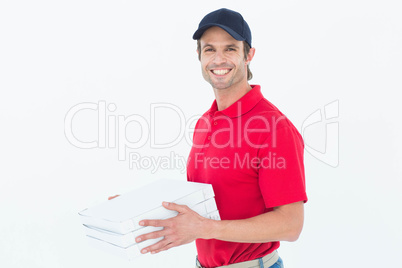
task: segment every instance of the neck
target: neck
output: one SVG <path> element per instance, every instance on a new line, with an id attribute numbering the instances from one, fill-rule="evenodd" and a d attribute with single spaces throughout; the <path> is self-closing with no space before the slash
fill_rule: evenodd
<path id="1" fill-rule="evenodd" d="M 238 87 L 231 87 L 224 89 L 213 89 L 214 91 L 218 109 L 219 111 L 223 110 L 227 108 L 237 101 L 253 88 L 247 83 L 243 85 Z"/>

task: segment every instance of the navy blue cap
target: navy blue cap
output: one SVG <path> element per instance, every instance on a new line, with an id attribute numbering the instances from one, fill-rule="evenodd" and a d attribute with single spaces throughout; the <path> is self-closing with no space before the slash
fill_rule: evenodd
<path id="1" fill-rule="evenodd" d="M 251 48 L 251 31 L 246 21 L 245 21 L 240 13 L 224 8 L 217 10 L 212 12 L 206 15 L 201 21 L 197 30 L 193 35 L 193 39 L 196 40 L 200 39 L 204 32 L 209 28 L 213 26 L 217 26 L 223 29 L 231 35 L 235 39 L 239 41 L 246 41 Z"/>

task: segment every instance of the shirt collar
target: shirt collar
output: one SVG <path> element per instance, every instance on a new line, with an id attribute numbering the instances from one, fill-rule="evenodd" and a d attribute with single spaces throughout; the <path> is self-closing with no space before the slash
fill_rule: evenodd
<path id="1" fill-rule="evenodd" d="M 248 92 L 242 97 L 234 103 L 224 110 L 218 111 L 217 103 L 215 99 L 210 109 L 208 110 L 208 114 L 213 117 L 222 114 L 232 118 L 238 117 L 250 111 L 263 97 L 260 86 L 258 85 L 251 85 L 252 89 Z"/>

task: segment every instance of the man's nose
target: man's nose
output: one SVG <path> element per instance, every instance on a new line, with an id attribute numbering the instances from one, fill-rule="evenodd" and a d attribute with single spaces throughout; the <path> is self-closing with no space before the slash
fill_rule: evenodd
<path id="1" fill-rule="evenodd" d="M 223 52 L 218 51 L 215 53 L 214 60 L 214 64 L 220 65 L 218 64 L 224 63 L 226 62 L 226 58 Z"/>

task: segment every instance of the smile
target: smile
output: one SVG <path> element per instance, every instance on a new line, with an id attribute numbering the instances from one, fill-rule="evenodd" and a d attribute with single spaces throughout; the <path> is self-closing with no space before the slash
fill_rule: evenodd
<path id="1" fill-rule="evenodd" d="M 231 71 L 231 69 L 213 69 L 215 70 L 211 70 L 211 71 L 213 74 L 222 76 L 225 75 Z"/>

